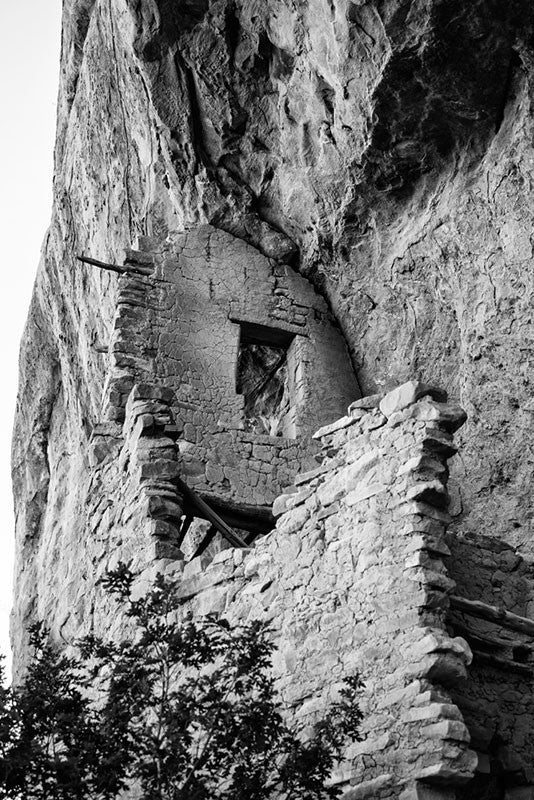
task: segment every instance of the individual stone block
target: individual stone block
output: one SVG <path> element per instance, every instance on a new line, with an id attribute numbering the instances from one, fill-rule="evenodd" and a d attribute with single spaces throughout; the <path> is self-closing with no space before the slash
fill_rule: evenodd
<path id="1" fill-rule="evenodd" d="M 159 480 L 172 480 L 180 475 L 180 466 L 176 461 L 164 460 L 163 459 L 141 464 L 140 473 L 140 480 L 147 480 L 154 479 Z"/>
<path id="2" fill-rule="evenodd" d="M 155 518 L 164 519 L 180 520 L 183 514 L 182 509 L 178 503 L 166 497 L 160 496 L 150 496 L 148 502 L 148 511 L 149 515 Z"/>
<path id="3" fill-rule="evenodd" d="M 413 707 L 402 714 L 402 720 L 408 722 L 450 719 L 462 721 L 462 716 L 457 706 L 450 703 L 432 702 L 426 705 Z"/>
<path id="4" fill-rule="evenodd" d="M 317 497 L 322 506 L 325 507 L 339 500 L 346 495 L 346 483 L 343 477 L 338 474 L 334 474 L 333 478 L 319 487 L 317 491 Z"/>
<path id="5" fill-rule="evenodd" d="M 467 642 L 461 637 L 450 638 L 443 630 L 431 630 L 422 628 L 421 632 L 427 631 L 426 635 L 413 645 L 410 653 L 412 658 L 434 653 L 450 653 L 455 655 L 469 665 L 472 661 L 472 652 Z"/>
<path id="6" fill-rule="evenodd" d="M 468 749 L 461 749 L 457 758 L 452 760 L 448 759 L 441 761 L 436 764 L 426 767 L 419 771 L 416 776 L 419 780 L 444 785 L 444 786 L 464 783 L 470 780 L 473 776 L 477 766 L 478 760 L 477 754 L 473 751 Z"/>
<path id="7" fill-rule="evenodd" d="M 379 405 L 380 411 L 388 418 L 394 413 L 403 409 L 414 403 L 423 396 L 428 395 L 441 402 L 445 402 L 447 398 L 446 393 L 439 389 L 416 381 L 409 381 L 393 390 L 384 396 Z"/>
<path id="8" fill-rule="evenodd" d="M 272 512 L 274 517 L 277 517 L 284 513 L 288 510 L 288 502 L 290 495 L 284 494 L 277 497 L 274 502 L 272 506 Z"/>
<path id="9" fill-rule="evenodd" d="M 427 422 L 434 422 L 447 431 L 452 433 L 460 428 L 465 422 L 467 418 L 466 412 L 459 406 L 455 406 L 450 404 L 434 402 L 428 399 L 424 399 L 413 406 L 410 410 L 409 417 L 415 419 Z"/>
<path id="10" fill-rule="evenodd" d="M 174 391 L 167 387 L 159 385 L 147 383 L 140 383 L 134 385 L 131 390 L 131 400 L 158 400 L 167 403 L 172 403 L 174 399 L 175 395 Z"/>
<path id="11" fill-rule="evenodd" d="M 404 494 L 404 499 L 408 500 L 414 500 L 428 503 L 434 507 L 443 508 L 447 506 L 449 501 L 449 497 L 446 488 L 438 479 L 430 481 L 422 482 L 408 488 Z"/>
<path id="12" fill-rule="evenodd" d="M 445 719 L 424 727 L 420 730 L 426 737 L 440 739 L 449 739 L 468 743 L 470 740 L 470 734 L 465 724 L 460 720 Z"/>
<path id="13" fill-rule="evenodd" d="M 280 519 L 277 525 L 277 529 L 284 534 L 292 533 L 299 530 L 306 522 L 310 515 L 310 511 L 305 505 L 301 505 L 285 513 Z"/>
<path id="14" fill-rule="evenodd" d="M 330 424 L 322 427 L 313 434 L 312 439 L 320 439 L 345 428 L 355 424 L 357 420 L 350 416 L 346 416 Z"/>
<path id="15" fill-rule="evenodd" d="M 353 402 L 348 408 L 348 414 L 351 415 L 356 411 L 361 410 L 370 410 L 378 407 L 384 395 L 382 394 L 375 394 L 360 398 Z"/>
<path id="16" fill-rule="evenodd" d="M 345 498 L 345 503 L 347 506 L 351 506 L 370 498 L 385 491 L 387 487 L 380 483 L 373 483 L 366 486 L 361 486 L 348 493 Z"/>
<path id="17" fill-rule="evenodd" d="M 451 435 L 445 431 L 439 428 L 427 428 L 424 432 L 424 437 L 421 443 L 424 450 L 442 458 L 450 458 L 458 452 Z"/>
<path id="18" fill-rule="evenodd" d="M 341 796 L 341 800 L 363 800 L 376 798 L 381 790 L 389 786 L 393 781 L 393 775 L 389 774 L 385 774 L 371 780 L 361 782 L 356 786 L 348 790 Z"/>
<path id="19" fill-rule="evenodd" d="M 400 497 L 398 506 L 395 510 L 394 519 L 399 520 L 408 516 L 427 518 L 440 522 L 447 526 L 450 522 L 450 515 L 441 511 L 433 506 L 419 501 L 406 501 L 404 497 Z"/>

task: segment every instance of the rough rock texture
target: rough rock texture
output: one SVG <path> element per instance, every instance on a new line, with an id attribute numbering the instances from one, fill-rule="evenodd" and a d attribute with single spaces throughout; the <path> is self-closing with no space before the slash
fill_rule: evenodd
<path id="1" fill-rule="evenodd" d="M 532 72 L 532 12 L 529 1 L 495 0 L 458 5 L 450 0 L 363 2 L 315 0 L 311 2 L 197 0 L 193 2 L 69 0 L 65 4 L 56 161 L 55 207 L 23 350 L 21 404 L 15 453 L 24 452 L 32 426 L 47 435 L 55 370 L 64 388 L 67 418 L 73 447 L 95 416 L 103 364 L 94 344 L 107 343 L 116 278 L 87 273 L 73 261 L 76 250 L 116 260 L 139 234 L 167 235 L 193 220 L 206 220 L 246 239 L 268 255 L 294 263 L 324 291 L 345 334 L 364 394 L 418 375 L 444 386 L 469 411 L 462 460 L 456 467 L 462 527 L 480 532 L 497 530 L 512 543 L 530 548 L 532 525 L 528 491 L 533 454 L 529 435 L 533 414 L 529 355 L 533 338 L 531 317 L 532 207 L 529 176 L 533 165 L 531 92 Z M 47 460 L 38 453 L 32 461 L 35 519 L 42 510 L 38 486 L 46 484 Z M 65 453 L 63 470 L 72 470 Z"/>
<path id="2" fill-rule="evenodd" d="M 297 290 L 289 304 L 271 287 L 283 310 L 314 293 L 339 342 L 343 333 L 355 373 L 337 399 L 346 403 L 349 382 L 373 409 L 388 390 L 412 377 L 443 387 L 468 413 L 458 435 L 461 455 L 451 463 L 452 574 L 459 586 L 467 584 L 461 565 L 466 552 L 482 576 L 489 563 L 491 592 L 481 584 L 475 600 L 521 615 L 532 614 L 530 567 L 534 526 L 530 493 L 533 462 L 532 308 L 534 118 L 532 102 L 534 22 L 531 0 L 181 0 L 65 0 L 53 213 L 22 345 L 20 390 L 14 441 L 13 473 L 17 511 L 17 592 L 13 631 L 18 655 L 23 653 L 24 623 L 37 614 L 51 614 L 58 636 L 91 619 L 95 575 L 125 545 L 120 533 L 110 540 L 106 521 L 116 513 L 106 493 L 106 476 L 125 447 L 123 421 L 129 402 L 156 402 L 146 413 L 156 427 L 170 410 L 168 395 L 131 398 L 132 385 L 161 376 L 170 364 L 147 339 L 122 336 L 143 309 L 151 317 L 161 298 L 159 277 L 150 277 L 159 245 L 209 227 L 254 264 L 268 265 L 272 279 L 290 276 Z M 245 442 L 257 451 L 258 496 L 241 494 L 239 471 L 247 466 L 208 459 L 202 417 L 189 407 L 192 419 L 183 419 L 181 463 L 204 488 L 258 503 L 270 501 L 314 449 L 306 434 L 280 454 L 289 436 Z M 148 251 L 149 269 L 123 278 L 78 263 L 78 253 L 118 264 L 132 257 L 139 268 Z M 496 759 L 500 744 L 488 734 L 490 723 L 476 704 L 465 716 L 483 732 L 474 739 Z M 492 655 L 513 661 L 518 676 L 527 644 L 494 642 Z M 452 624 L 469 629 L 474 650 L 496 633 L 474 629 L 473 617 L 456 608 Z M 502 680 L 503 665 L 474 658 L 483 689 Z M 162 478 L 168 519 L 180 514 L 171 468 Z M 528 739 L 497 702 L 506 735 L 521 749 Z M 217 417 L 209 434 L 243 439 L 244 432 Z M 182 341 L 186 306 L 168 321 L 174 343 Z M 517 789 L 507 788 L 509 798 L 526 796 L 527 769 L 515 766 Z M 124 456 L 124 505 L 136 478 Z M 323 421 L 314 410 L 307 427 L 328 422 L 345 412 L 332 407 Z M 436 796 L 411 787 L 402 800 Z M 318 376 L 317 396 L 330 397 L 328 382 Z M 519 557 L 521 582 L 507 563 Z M 160 445 L 179 458 L 171 439 Z M 180 390 L 180 371 L 170 381 Z"/>
<path id="3" fill-rule="evenodd" d="M 125 560 L 139 576 L 134 591 L 144 591 L 158 572 L 177 576 L 185 614 L 223 613 L 229 620 L 268 619 L 277 647 L 274 664 L 284 702 L 304 722 L 311 723 L 319 710 L 334 699 L 344 676 L 358 668 L 364 679 L 365 741 L 351 746 L 333 779 L 344 787 L 358 786 L 358 797 L 394 798 L 420 784 L 460 786 L 471 778 L 477 763 L 459 705 L 452 701 L 450 690 L 465 680 L 473 654 L 464 637 L 450 637 L 446 625 L 452 584 L 443 561 L 450 552 L 445 542 L 447 459 L 455 450 L 450 432 L 464 420 L 462 409 L 437 403 L 427 396 L 386 417 L 377 409 L 354 412 L 316 433 L 322 448 L 318 467 L 296 476 L 295 483 L 275 502 L 276 529 L 250 549 L 224 549 L 206 566 L 199 557 L 184 565 L 179 548 L 180 494 L 174 479 L 184 471 L 180 449 L 165 434 L 172 421 L 171 399 L 155 386 L 137 384 L 130 393 L 120 431 L 98 429 L 93 436 L 85 547 L 80 549 L 77 570 L 100 578 L 109 566 Z M 68 643 L 81 633 L 96 629 L 118 635 L 124 623 L 113 604 L 94 581 L 68 580 L 66 559 L 59 559 L 48 587 L 46 614 L 54 623 L 54 633 Z M 516 759 L 528 754 L 529 739 L 512 750 Z M 513 729 L 516 716 L 508 710 L 505 719 Z"/>

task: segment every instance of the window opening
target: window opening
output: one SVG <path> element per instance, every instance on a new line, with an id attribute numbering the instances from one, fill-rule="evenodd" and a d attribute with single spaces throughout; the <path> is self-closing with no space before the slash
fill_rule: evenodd
<path id="1" fill-rule="evenodd" d="M 251 323 L 242 323 L 240 327 L 240 343 L 238 357 L 236 380 L 236 391 L 244 396 L 244 410 L 245 430 L 260 434 L 274 436 L 282 436 L 290 421 L 289 417 L 291 403 L 288 374 L 288 352 L 293 336 L 285 331 Z"/>

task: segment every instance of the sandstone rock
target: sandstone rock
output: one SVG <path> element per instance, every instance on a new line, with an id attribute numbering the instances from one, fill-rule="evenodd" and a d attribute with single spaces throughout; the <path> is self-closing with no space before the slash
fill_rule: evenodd
<path id="1" fill-rule="evenodd" d="M 363 781 L 358 785 L 348 790 L 342 794 L 342 800 L 364 800 L 367 798 L 375 798 L 380 790 L 386 788 L 391 784 L 393 777 L 391 774 L 385 774 L 368 781 Z"/>
<path id="2" fill-rule="evenodd" d="M 277 497 L 274 502 L 272 508 L 273 517 L 277 517 L 284 513 L 288 508 L 288 502 L 290 495 L 283 494 Z"/>
<path id="3" fill-rule="evenodd" d="M 470 734 L 464 723 L 458 720 L 453 720 L 447 719 L 430 725 L 426 725 L 422 730 L 425 735 L 431 738 L 446 739 L 451 739 L 463 742 L 470 742 Z"/>
<path id="4" fill-rule="evenodd" d="M 155 518 L 168 519 L 179 521 L 182 516 L 183 511 L 179 504 L 171 499 L 160 496 L 151 496 L 149 499 L 149 504 L 148 513 Z"/>
<path id="5" fill-rule="evenodd" d="M 135 384 L 131 391 L 131 397 L 133 401 L 138 400 L 160 400 L 166 403 L 170 403 L 174 400 L 175 394 L 173 390 L 160 385 L 150 384 Z"/>
<path id="6" fill-rule="evenodd" d="M 467 418 L 466 412 L 458 406 L 454 406 L 450 404 L 433 402 L 426 400 L 415 404 L 411 410 L 411 417 L 427 421 L 434 421 L 441 427 L 447 431 L 454 432 L 460 428 L 465 422 Z"/>
<path id="7" fill-rule="evenodd" d="M 319 461 L 348 451 L 362 455 L 380 438 L 387 475 L 421 474 L 421 484 L 446 473 L 417 460 L 421 448 L 439 462 L 457 452 L 450 432 L 469 414 L 459 438 L 463 456 L 450 464 L 456 497 L 455 533 L 509 542 L 528 562 L 533 553 L 532 484 L 532 284 L 534 205 L 531 188 L 534 130 L 531 91 L 534 75 L 532 3 L 381 2 L 245 1 L 157 3 L 156 13 L 148 2 L 65 0 L 52 216 L 21 348 L 20 390 L 14 437 L 13 475 L 17 512 L 17 596 L 12 629 L 19 663 L 26 651 L 25 627 L 34 613 L 47 614 L 57 629 L 68 616 L 72 627 L 119 624 L 101 609 L 93 578 L 121 558 L 173 560 L 171 532 L 157 543 L 142 510 L 147 485 L 162 496 L 179 474 L 201 491 L 211 476 L 232 500 L 270 504 L 315 451 L 294 439 L 298 426 L 328 427 Z M 404 685 L 411 669 L 426 669 L 424 681 L 458 680 L 468 658 L 447 645 L 405 664 L 403 656 L 427 619 L 443 621 L 445 608 L 429 601 L 437 574 L 422 561 L 413 581 L 401 568 L 428 533 L 425 523 L 435 523 L 436 556 L 444 555 L 439 538 L 451 517 L 431 505 L 392 494 L 385 476 L 369 481 L 380 493 L 347 506 L 342 478 L 331 464 L 324 478 L 325 511 L 307 502 L 282 515 L 273 542 L 305 533 L 299 558 L 272 553 L 286 581 L 278 599 L 292 596 L 284 611 L 268 599 L 275 624 L 297 636 L 329 601 L 356 614 L 330 635 L 348 663 L 360 656 L 371 627 L 382 632 L 367 651 L 388 690 Z M 246 431 L 235 379 L 240 329 L 260 322 L 284 341 L 291 386 L 303 410 L 278 438 Z M 499 569 L 481 546 L 460 550 L 461 535 L 451 536 L 450 570 L 468 573 L 469 591 L 500 595 L 520 613 L 533 581 L 522 560 L 516 571 Z M 144 463 L 139 443 L 172 423 L 157 402 L 172 402 L 185 435 L 175 456 Z M 412 787 L 419 751 L 394 755 L 395 770 L 378 760 L 365 793 L 379 799 L 399 790 L 380 783 L 379 772 Z M 421 768 L 420 777 L 447 785 L 471 777 L 474 764 L 449 757 Z M 136 262 L 147 277 L 82 268 L 75 260 L 77 250 L 112 263 Z M 208 606 L 214 575 L 203 581 L 189 564 L 183 594 Z M 381 552 L 367 557 L 369 582 L 355 585 L 354 572 L 362 543 L 381 541 Z M 177 397 L 141 389 L 133 400 L 157 404 L 135 410 L 136 441 L 130 389 L 154 384 L 154 371 Z M 303 698 L 317 689 L 302 663 L 297 688 L 285 674 L 287 692 Z M 88 454 L 91 427 L 112 419 L 114 445 L 93 438 L 93 457 Z M 510 711 L 517 701 L 499 708 L 499 732 L 521 730 Z M 245 555 L 234 552 L 231 592 L 242 590 Z M 345 342 L 358 377 L 338 369 L 339 343 Z M 364 594 L 383 591 L 399 610 L 379 620 L 380 598 Z M 358 383 L 364 396 L 339 423 L 338 403 L 358 396 Z M 218 610 L 231 604 L 229 586 L 211 597 Z M 260 588 L 248 596 L 250 615 L 263 608 Z M 454 401 L 448 407 L 426 381 L 444 386 Z M 377 518 L 371 534 L 363 522 L 371 507 Z M 106 359 L 93 345 L 110 341 Z M 215 565 L 223 577 L 231 558 Z M 492 682 L 483 688 L 497 702 Z M 314 325 L 325 337 L 309 338 Z"/>
<path id="8" fill-rule="evenodd" d="M 351 416 L 347 416 L 340 419 L 329 425 L 323 427 L 316 431 L 313 435 L 313 439 L 320 439 L 345 428 L 355 423 L 355 418 Z"/>
<path id="9" fill-rule="evenodd" d="M 385 486 L 380 483 L 373 483 L 368 485 L 359 487 L 349 492 L 345 498 L 345 505 L 351 506 L 385 491 Z"/>
<path id="10" fill-rule="evenodd" d="M 378 408 L 383 396 L 382 394 L 372 394 L 354 401 L 348 408 L 348 414 L 351 415 L 360 410 L 370 410 L 374 408 Z"/>
<path id="11" fill-rule="evenodd" d="M 439 703 L 430 703 L 430 704 L 408 709 L 403 715 L 403 719 L 409 722 L 418 721 L 426 721 L 439 718 L 444 719 L 453 719 L 461 721 L 462 717 L 457 706 L 451 704 Z"/>
<path id="12" fill-rule="evenodd" d="M 462 751 L 462 757 L 451 764 L 446 760 L 428 767 L 421 769 L 417 776 L 419 780 L 431 783 L 445 786 L 458 785 L 465 783 L 471 779 L 478 763 L 478 758 L 476 752 L 469 750 Z"/>
<path id="13" fill-rule="evenodd" d="M 380 411 L 387 417 L 391 417 L 394 413 L 402 410 L 426 395 L 432 396 L 435 400 L 442 401 L 446 401 L 446 394 L 441 390 L 416 381 L 410 381 L 393 390 L 384 396 L 379 404 Z"/>

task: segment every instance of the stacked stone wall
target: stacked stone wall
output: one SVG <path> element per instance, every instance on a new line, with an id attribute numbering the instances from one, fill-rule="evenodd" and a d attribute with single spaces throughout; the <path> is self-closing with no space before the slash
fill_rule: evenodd
<path id="1" fill-rule="evenodd" d="M 531 570 L 508 549 L 489 541 L 476 543 L 447 535 L 447 461 L 455 452 L 453 434 L 466 418 L 462 410 L 446 403 L 443 394 L 413 381 L 388 394 L 356 400 L 342 418 L 316 432 L 318 451 L 313 469 L 301 472 L 273 505 L 277 527 L 251 548 L 222 550 L 209 564 L 199 557 L 187 562 L 178 546 L 183 504 L 177 479 L 184 474 L 183 423 L 174 418 L 174 392 L 153 384 L 134 384 L 127 398 L 122 426 L 116 421 L 99 424 L 92 435 L 86 540 L 77 565 L 87 578 L 69 581 L 48 613 L 55 635 L 67 642 L 90 630 L 108 631 L 111 636 L 124 636 L 124 622 L 95 580 L 123 560 L 138 574 L 137 591 L 148 587 L 158 571 L 176 578 L 186 614 L 222 614 L 234 622 L 259 618 L 268 622 L 277 646 L 274 662 L 278 683 L 288 713 L 309 724 L 335 699 L 345 676 L 357 670 L 363 678 L 364 741 L 350 746 L 334 777 L 348 800 L 363 798 L 410 800 L 461 800 L 485 797 L 486 786 L 507 786 L 507 800 L 532 790 L 532 711 L 529 688 L 530 668 L 512 648 L 518 670 L 505 670 L 506 662 L 487 662 L 480 650 L 481 639 L 502 641 L 507 619 L 520 628 L 509 641 L 526 648 L 530 621 L 524 616 Z M 508 606 L 496 638 L 495 624 L 462 612 L 460 601 L 490 608 L 499 599 Z M 483 578 L 484 570 L 494 578 L 492 595 Z M 497 596 L 496 576 L 507 575 Z"/>
<path id="2" fill-rule="evenodd" d="M 534 751 L 534 697 L 531 689 L 534 672 L 534 623 L 532 619 L 532 588 L 534 584 L 533 565 L 516 552 L 515 548 L 495 538 L 465 534 L 449 536 L 451 555 L 447 560 L 449 573 L 456 583 L 448 625 L 451 632 L 464 636 L 473 650 L 474 658 L 469 673 L 469 682 L 454 687 L 452 696 L 461 709 L 470 731 L 472 747 L 478 752 L 478 784 L 494 791 L 506 788 L 506 798 L 525 800 L 534 797 L 532 758 Z"/>
<path id="3" fill-rule="evenodd" d="M 180 443 L 184 475 L 191 485 L 206 492 L 257 505 L 269 505 L 316 449 L 310 435 L 321 425 L 339 418 L 350 401 L 360 395 L 343 337 L 335 325 L 323 298 L 315 292 L 310 283 L 287 266 L 269 259 L 244 242 L 207 224 L 170 236 L 165 241 L 143 238 L 138 251 L 126 251 L 133 268 L 146 271 L 147 275 L 128 274 L 122 278 L 109 354 L 109 377 L 103 400 L 103 419 L 123 422 L 127 397 L 134 383 L 156 381 L 174 390 L 173 409 L 184 430 Z M 236 392 L 236 374 L 241 323 L 260 325 L 293 338 L 288 356 L 291 397 L 290 423 L 282 436 L 265 435 L 244 430 L 244 396 Z"/>
<path id="4" fill-rule="evenodd" d="M 450 687 L 465 678 L 472 653 L 464 639 L 447 634 L 448 593 L 453 586 L 443 563 L 449 551 L 445 542 L 447 457 L 455 452 L 451 432 L 463 421 L 463 411 L 434 400 L 420 384 L 409 384 L 381 400 L 377 397 L 355 402 L 346 417 L 316 433 L 322 451 L 315 469 L 300 474 L 292 487 L 275 501 L 276 529 L 249 550 L 231 549 L 220 552 L 206 568 L 200 558 L 184 564 L 173 545 L 180 501 L 172 480 L 181 470 L 180 450 L 165 435 L 170 401 L 163 391 L 136 386 L 127 402 L 123 448 L 98 469 L 125 474 L 118 516 L 106 520 L 114 541 L 114 561 L 129 561 L 139 575 L 137 590 L 142 591 L 159 571 L 178 577 L 185 608 L 197 615 L 219 613 L 236 622 L 259 617 L 269 622 L 277 643 L 275 666 L 280 689 L 289 712 L 309 723 L 335 698 L 345 676 L 358 669 L 364 680 L 365 741 L 351 746 L 334 779 L 345 787 L 347 798 L 452 797 L 447 787 L 438 795 L 421 794 L 426 787 L 460 784 L 471 777 L 477 759 L 468 747 L 469 735 L 458 706 L 451 700 Z M 95 596 L 95 626 L 121 629 L 101 596 Z M 102 483 L 110 485 L 110 472 Z"/>

